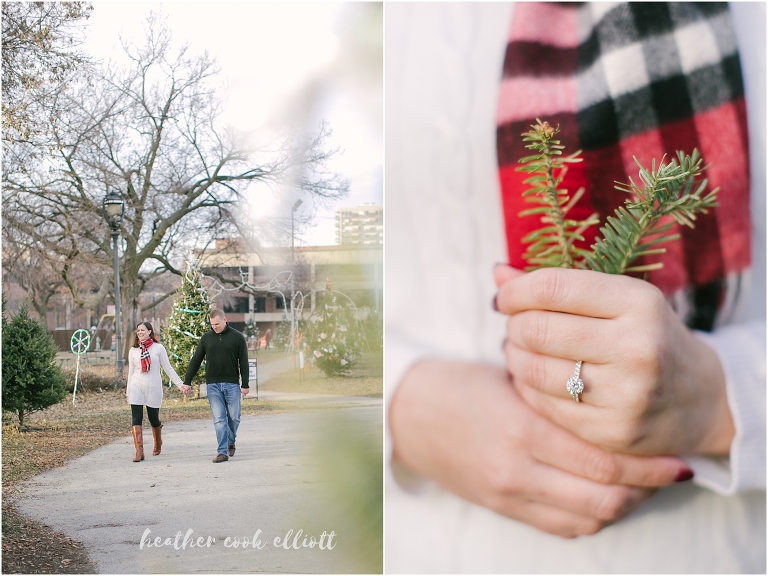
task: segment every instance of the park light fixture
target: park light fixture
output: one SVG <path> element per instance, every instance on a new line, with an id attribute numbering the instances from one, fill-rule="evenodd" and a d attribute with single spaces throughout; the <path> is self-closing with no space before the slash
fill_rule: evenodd
<path id="1" fill-rule="evenodd" d="M 117 380 L 122 383 L 124 364 L 122 354 L 122 343 L 120 301 L 119 252 L 119 246 L 118 242 L 120 234 L 120 225 L 122 221 L 124 213 L 124 202 L 122 196 L 119 191 L 112 189 L 104 198 L 102 203 L 103 215 L 110 228 L 110 232 L 113 243 L 114 291 L 115 300 L 116 360 L 116 366 Z"/>
<path id="2" fill-rule="evenodd" d="M 124 202 L 121 195 L 118 191 L 113 189 L 104 197 L 102 205 L 104 217 L 113 233 L 113 236 L 118 233 L 119 224 L 121 223 L 124 213 Z"/>

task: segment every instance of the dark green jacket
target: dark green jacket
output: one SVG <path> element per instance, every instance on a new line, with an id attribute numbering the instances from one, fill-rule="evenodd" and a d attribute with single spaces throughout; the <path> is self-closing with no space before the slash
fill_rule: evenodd
<path id="1" fill-rule="evenodd" d="M 249 388 L 249 372 L 247 346 L 243 334 L 228 325 L 220 335 L 211 329 L 202 336 L 195 353 L 191 360 L 185 375 L 184 383 L 189 386 L 201 366 L 202 360 L 206 359 L 206 383 L 240 383 L 241 388 Z"/>

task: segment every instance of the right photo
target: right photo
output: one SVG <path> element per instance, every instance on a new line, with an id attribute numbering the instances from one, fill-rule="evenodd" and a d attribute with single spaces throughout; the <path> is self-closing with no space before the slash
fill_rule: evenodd
<path id="1" fill-rule="evenodd" d="M 766 573 L 766 3 L 663 2 L 495 3 L 429 3 L 385 4 L 385 471 L 384 573 Z"/>

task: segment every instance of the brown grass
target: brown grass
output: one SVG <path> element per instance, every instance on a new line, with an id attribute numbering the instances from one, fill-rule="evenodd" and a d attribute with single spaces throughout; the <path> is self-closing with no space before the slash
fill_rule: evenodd
<path id="1" fill-rule="evenodd" d="M 313 367 L 305 371 L 300 375 L 298 371 L 291 371 L 275 375 L 262 385 L 261 389 L 285 392 L 317 393 L 349 396 L 383 397 L 383 358 L 381 353 L 368 353 L 362 355 L 362 360 L 356 365 L 352 367 L 346 376 L 326 376 L 322 371 Z"/>

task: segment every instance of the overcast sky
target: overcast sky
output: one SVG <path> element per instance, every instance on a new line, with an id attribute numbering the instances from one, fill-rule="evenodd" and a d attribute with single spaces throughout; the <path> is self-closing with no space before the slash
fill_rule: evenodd
<path id="1" fill-rule="evenodd" d="M 362 10 L 371 10 L 371 5 L 316 2 L 113 2 L 97 1 L 88 23 L 88 39 L 84 48 L 99 58 L 118 57 L 122 53 L 119 37 L 139 42 L 143 37 L 143 23 L 151 10 L 165 15 L 177 43 L 189 43 L 192 53 L 207 51 L 216 58 L 221 69 L 222 86 L 226 88 L 222 121 L 244 131 L 265 130 L 283 121 L 296 121 L 290 106 L 306 99 L 308 93 L 315 96 L 307 119 L 314 125 L 323 117 L 333 129 L 332 145 L 346 150 L 329 167 L 351 179 L 351 195 L 327 210 L 317 209 L 315 224 L 297 239 L 297 245 L 326 245 L 335 243 L 335 209 L 365 203 L 383 204 L 383 154 L 381 61 L 365 64 L 365 70 L 354 56 L 346 53 L 362 42 L 370 42 L 374 49 L 381 46 L 381 30 L 357 30 L 351 24 Z M 277 202 L 259 202 L 260 211 L 276 211 Z M 313 208 L 305 197 L 305 205 L 300 210 Z"/>

